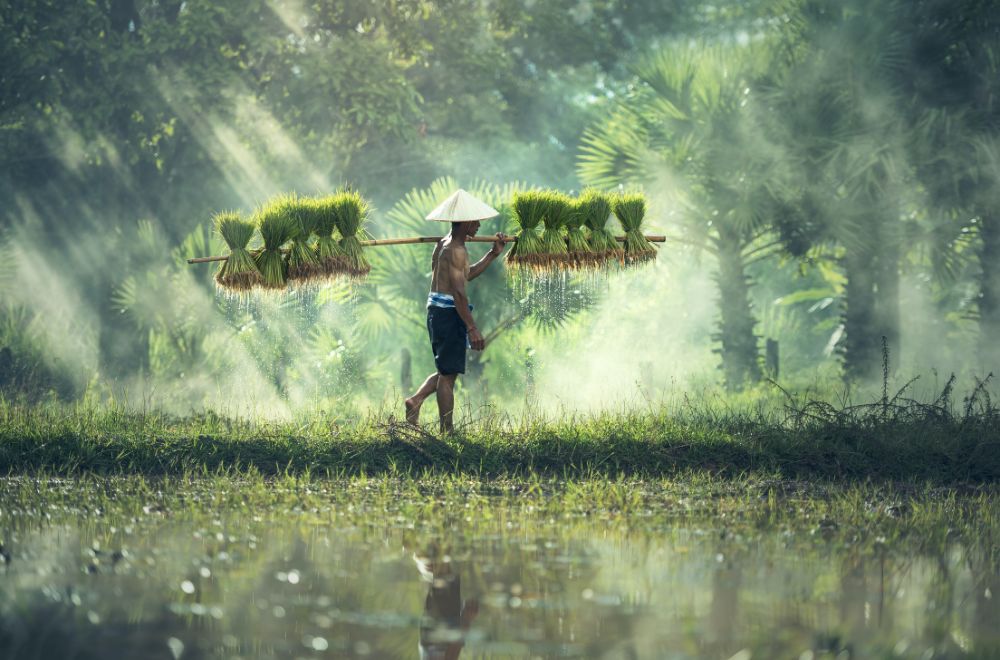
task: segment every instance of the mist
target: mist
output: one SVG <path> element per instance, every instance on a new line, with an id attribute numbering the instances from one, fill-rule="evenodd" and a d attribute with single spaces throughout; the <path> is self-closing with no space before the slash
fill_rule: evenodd
<path id="1" fill-rule="evenodd" d="M 562 273 L 558 290 L 511 281 L 500 262 L 468 288 L 485 333 L 502 328 L 460 381 L 459 402 L 469 420 L 500 413 L 578 414 L 679 404 L 686 397 L 782 397 L 776 386 L 807 393 L 879 393 L 884 385 L 882 339 L 886 338 L 890 387 L 911 385 L 913 396 L 935 397 L 953 372 L 962 395 L 1000 366 L 1000 285 L 997 218 L 996 110 L 976 101 L 992 88 L 989 36 L 962 22 L 935 33 L 932 20 L 946 5 L 928 1 L 921 19 L 889 2 L 733 2 L 711 11 L 682 3 L 468 2 L 457 12 L 426 2 L 410 17 L 384 3 L 264 3 L 254 7 L 133 1 L 113 10 L 81 6 L 56 17 L 44 3 L 28 3 L 2 30 L 5 43 L 0 229 L 0 395 L 11 400 L 118 403 L 181 415 L 208 411 L 273 420 L 320 415 L 339 423 L 402 411 L 402 397 L 435 369 L 423 320 L 432 246 L 369 247 L 373 270 L 368 279 L 234 299 L 215 287 L 213 264 L 187 265 L 186 258 L 225 254 L 210 217 L 225 208 L 248 214 L 276 193 L 325 194 L 350 185 L 374 206 L 367 232 L 378 237 L 441 233 L 417 211 L 459 185 L 478 194 L 504 214 L 480 233 L 516 232 L 509 208 L 511 190 L 641 190 L 649 201 L 644 232 L 668 236 L 653 264 L 602 274 Z M 964 44 L 965 60 L 945 57 L 949 42 Z M 779 349 L 777 365 L 767 358 L 768 339 Z M 475 244 L 468 250 L 474 262 L 489 246 Z M 974 6 L 949 9 L 974 18 Z"/>

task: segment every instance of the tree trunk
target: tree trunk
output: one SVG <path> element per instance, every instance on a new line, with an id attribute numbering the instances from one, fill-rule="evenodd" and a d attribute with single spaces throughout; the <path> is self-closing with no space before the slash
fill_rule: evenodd
<path id="1" fill-rule="evenodd" d="M 846 291 L 844 367 L 844 375 L 847 380 L 882 379 L 882 338 L 885 337 L 890 359 L 889 368 L 890 374 L 898 364 L 901 346 L 900 323 L 900 238 L 892 233 L 895 225 L 884 222 L 873 226 L 870 243 L 863 248 L 848 247 L 843 263 L 847 280 Z"/>
<path id="2" fill-rule="evenodd" d="M 876 303 L 876 326 L 875 333 L 880 342 L 883 335 L 887 341 L 889 357 L 889 372 L 892 373 L 899 364 L 901 353 L 900 318 L 900 245 L 897 241 L 883 235 L 877 260 L 875 285 Z M 880 354 L 878 365 L 882 364 Z"/>
<path id="3" fill-rule="evenodd" d="M 876 329 L 876 301 L 874 281 L 873 254 L 871 250 L 848 251 L 843 260 L 843 267 L 846 275 L 844 323 L 843 369 L 845 380 L 862 380 L 876 377 L 881 367 L 881 337 Z"/>
<path id="4" fill-rule="evenodd" d="M 140 16 L 135 6 L 135 0 L 112 0 L 109 10 L 109 18 L 112 30 L 116 32 L 138 32 L 140 28 L 141 22 Z"/>
<path id="5" fill-rule="evenodd" d="M 995 371 L 1000 363 L 1000 350 L 997 346 L 1000 335 L 1000 218 L 994 213 L 983 213 L 980 219 L 980 234 L 981 238 L 980 257 L 981 279 L 978 303 L 979 319 L 979 353 L 980 363 L 986 371 Z"/>
<path id="6" fill-rule="evenodd" d="M 412 374 L 412 364 L 411 355 L 408 349 L 404 347 L 401 350 L 401 356 L 400 383 L 402 392 L 409 393 L 413 391 Z"/>
<path id="7" fill-rule="evenodd" d="M 749 296 L 749 279 L 745 272 L 745 266 L 741 253 L 742 244 L 737 237 L 721 235 L 718 243 L 719 255 L 719 272 L 717 278 L 720 296 L 721 323 L 716 337 L 721 343 L 722 366 L 726 387 L 731 390 L 739 389 L 749 382 L 758 382 L 762 377 L 757 339 L 753 329 L 756 324 Z"/>

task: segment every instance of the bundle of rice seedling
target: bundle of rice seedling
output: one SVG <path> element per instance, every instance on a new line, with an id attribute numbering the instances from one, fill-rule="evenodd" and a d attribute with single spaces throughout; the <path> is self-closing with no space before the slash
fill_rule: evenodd
<path id="1" fill-rule="evenodd" d="M 334 194 L 312 200 L 313 211 L 315 215 L 316 226 L 315 232 L 318 237 L 315 250 L 319 272 L 326 277 L 333 277 L 346 273 L 348 269 L 348 263 L 344 251 L 341 247 L 338 239 L 334 237 L 337 225 L 337 207 L 339 196 Z"/>
<path id="2" fill-rule="evenodd" d="M 567 265 L 574 268 L 589 268 L 596 265 L 595 256 L 583 230 L 583 226 L 586 219 L 586 205 L 582 197 L 570 202 L 566 223 L 567 233 L 567 246 L 568 256 Z"/>
<path id="3" fill-rule="evenodd" d="M 624 255 L 623 249 L 606 225 L 612 214 L 611 203 L 607 195 L 595 189 L 587 189 L 580 196 L 578 203 L 584 218 L 584 223 L 589 230 L 588 242 L 596 263 L 601 264 L 608 264 L 621 261 Z"/>
<path id="4" fill-rule="evenodd" d="M 293 196 L 295 203 L 289 208 L 294 220 L 294 231 L 287 256 L 287 281 L 299 286 L 307 284 L 320 272 L 317 258 L 309 242 L 316 226 L 316 218 L 314 200 L 307 198 L 300 198 Z"/>
<path id="5" fill-rule="evenodd" d="M 570 212 L 570 199 L 562 193 L 552 191 L 545 194 L 542 216 L 542 220 L 544 227 L 541 238 L 543 254 L 542 268 L 551 269 L 566 263 L 568 259 L 568 253 L 564 233 L 565 228 Z"/>
<path id="6" fill-rule="evenodd" d="M 345 272 L 354 277 L 364 277 L 370 272 L 371 267 L 363 252 L 363 247 L 360 243 L 358 234 L 370 211 L 370 207 L 367 201 L 356 191 L 346 191 L 338 194 L 335 205 L 336 223 L 342 237 L 339 244 L 345 259 Z"/>
<path id="7" fill-rule="evenodd" d="M 264 248 L 255 255 L 255 261 L 262 278 L 261 286 L 270 289 L 284 289 L 286 282 L 286 261 L 283 257 L 281 249 L 296 233 L 298 221 L 296 208 L 299 204 L 295 195 L 279 195 L 266 203 L 256 211 L 256 223 L 264 243 Z"/>
<path id="8" fill-rule="evenodd" d="M 216 214 L 213 219 L 215 227 L 230 249 L 230 253 L 225 261 L 222 261 L 220 267 L 215 276 L 215 281 L 220 288 L 240 295 L 261 284 L 261 275 L 247 247 L 253 235 L 255 228 L 253 223 L 242 218 L 238 211 L 224 211 Z"/>
<path id="9" fill-rule="evenodd" d="M 538 228 L 541 223 L 546 197 L 546 193 L 539 191 L 522 191 L 514 194 L 511 201 L 513 216 L 520 229 L 516 236 L 517 240 L 508 252 L 507 259 L 508 267 L 514 269 L 540 267 L 542 258 L 543 247 Z"/>
<path id="10" fill-rule="evenodd" d="M 645 216 L 646 202 L 644 195 L 640 193 L 624 193 L 615 197 L 612 204 L 613 210 L 625 233 L 624 254 L 624 265 L 637 265 L 656 258 L 656 251 L 652 244 L 644 237 L 642 230 L 642 224 Z"/>

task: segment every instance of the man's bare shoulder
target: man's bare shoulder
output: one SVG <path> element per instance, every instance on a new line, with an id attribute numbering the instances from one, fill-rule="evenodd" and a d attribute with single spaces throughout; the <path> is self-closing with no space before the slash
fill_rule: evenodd
<path id="1" fill-rule="evenodd" d="M 441 248 L 440 257 L 455 265 L 459 265 L 467 260 L 467 252 L 464 245 L 456 244 L 449 241 L 441 241 Z"/>

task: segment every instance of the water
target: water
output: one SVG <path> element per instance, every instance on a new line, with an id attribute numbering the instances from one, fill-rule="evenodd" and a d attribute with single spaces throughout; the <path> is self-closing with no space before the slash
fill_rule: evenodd
<path id="1" fill-rule="evenodd" d="M 345 497 L 334 488 L 243 496 L 237 484 L 220 497 L 220 482 L 181 489 L 59 482 L 39 486 L 37 499 L 7 481 L 2 517 L 0 532 L 8 558 L 0 567 L 0 657 L 34 658 L 63 657 L 167 658 L 420 657 L 459 653 L 461 657 L 743 658 L 991 657 L 1000 647 L 1000 580 L 996 562 L 956 541 L 929 552 L 918 540 L 890 542 L 793 518 L 770 526 L 646 513 L 621 518 L 608 511 L 557 514 L 512 506 L 511 500 L 429 492 L 422 499 L 360 488 Z"/>

